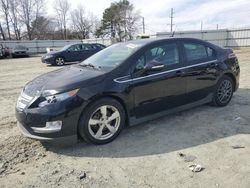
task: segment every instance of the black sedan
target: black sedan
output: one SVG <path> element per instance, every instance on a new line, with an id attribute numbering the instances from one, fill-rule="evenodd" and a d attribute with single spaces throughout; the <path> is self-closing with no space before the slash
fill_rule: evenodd
<path id="1" fill-rule="evenodd" d="M 81 43 L 77 44 L 73 44 L 64 46 L 61 50 L 57 51 L 53 51 L 48 53 L 42 57 L 42 62 L 48 64 L 54 65 L 61 66 L 67 63 L 77 62 L 82 61 L 86 59 L 92 55 L 105 48 L 106 46 L 97 43 L 95 44 L 90 44 Z"/>
<path id="2" fill-rule="evenodd" d="M 115 139 L 125 126 L 136 124 L 174 112 L 187 109 L 196 106 L 208 103 L 221 107 L 227 105 L 230 101 L 234 92 L 238 89 L 240 70 L 237 58 L 231 49 L 225 49 L 197 39 L 181 38 L 172 38 L 168 39 L 148 39 L 115 44 L 99 52 L 81 63 L 48 73 L 37 78 L 27 84 L 24 88 L 18 100 L 16 108 L 16 116 L 18 120 L 18 126 L 25 135 L 32 138 L 46 140 L 52 140 L 81 137 L 87 142 L 97 144 L 105 144 Z"/>

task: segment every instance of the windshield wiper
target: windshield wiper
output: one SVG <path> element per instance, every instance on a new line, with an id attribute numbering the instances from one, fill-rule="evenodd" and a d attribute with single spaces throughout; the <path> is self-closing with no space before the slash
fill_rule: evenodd
<path id="1" fill-rule="evenodd" d="M 94 65 L 89 63 L 87 64 L 83 64 L 85 63 L 79 65 L 81 65 L 81 66 L 94 68 L 95 69 L 100 70 L 101 67 L 99 65 L 98 67 Z"/>

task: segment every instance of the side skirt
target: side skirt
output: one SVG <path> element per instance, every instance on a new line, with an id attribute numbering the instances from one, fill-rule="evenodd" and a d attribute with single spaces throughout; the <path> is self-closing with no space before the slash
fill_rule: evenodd
<path id="1" fill-rule="evenodd" d="M 186 110 L 192 108 L 208 103 L 212 101 L 213 95 L 212 93 L 205 98 L 201 100 L 188 104 L 174 108 L 170 110 L 166 110 L 155 114 L 140 118 L 132 117 L 130 117 L 129 121 L 129 125 L 132 126 L 148 121 L 159 118 L 163 116 L 165 116 L 174 113 Z"/>

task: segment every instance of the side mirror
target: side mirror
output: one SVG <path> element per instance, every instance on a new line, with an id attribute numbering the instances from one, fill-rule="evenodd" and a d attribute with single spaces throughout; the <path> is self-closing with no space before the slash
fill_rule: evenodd
<path id="1" fill-rule="evenodd" d="M 162 70 L 165 66 L 165 65 L 160 63 L 156 61 L 152 61 L 148 62 L 144 68 L 146 71 L 157 71 Z"/>

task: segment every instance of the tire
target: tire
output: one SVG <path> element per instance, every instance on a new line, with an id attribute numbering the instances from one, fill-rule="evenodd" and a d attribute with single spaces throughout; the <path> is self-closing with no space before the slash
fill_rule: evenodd
<path id="1" fill-rule="evenodd" d="M 87 108 L 82 114 L 82 116 L 80 119 L 78 127 L 78 132 L 81 137 L 88 143 L 97 144 L 105 144 L 110 142 L 114 140 L 120 133 L 124 127 L 125 125 L 125 112 L 123 107 L 119 102 L 114 99 L 110 98 L 103 98 L 101 99 L 96 101 L 91 104 Z"/>
<path id="2" fill-rule="evenodd" d="M 59 66 L 63 66 L 65 63 L 65 59 L 62 57 L 56 57 L 55 60 L 55 65 Z"/>
<path id="3" fill-rule="evenodd" d="M 233 95 L 234 89 L 235 86 L 233 81 L 232 78 L 226 75 L 224 75 L 219 81 L 217 84 L 213 99 L 212 103 L 215 107 L 216 106 L 222 107 L 227 105 L 231 100 Z"/>

